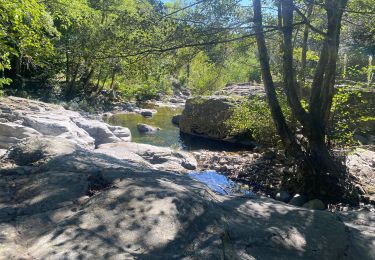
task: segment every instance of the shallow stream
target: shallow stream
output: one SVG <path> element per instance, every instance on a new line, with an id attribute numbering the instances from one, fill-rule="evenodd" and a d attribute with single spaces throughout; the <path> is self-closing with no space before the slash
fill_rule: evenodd
<path id="1" fill-rule="evenodd" d="M 172 117 L 182 113 L 183 108 L 163 107 L 156 107 L 157 113 L 152 117 L 147 118 L 137 113 L 116 114 L 109 119 L 108 122 L 113 125 L 120 125 L 129 128 L 132 134 L 132 141 L 135 142 L 167 147 L 177 148 L 187 150 L 195 150 L 204 149 L 218 151 L 235 151 L 244 150 L 243 146 L 193 136 L 180 133 L 179 128 L 172 123 Z M 215 192 L 222 195 L 240 194 L 246 196 L 254 196 L 254 193 L 250 192 L 248 188 L 244 189 L 239 184 L 232 181 L 223 175 L 212 170 L 210 171 L 194 171 L 188 174 L 190 177 L 202 183 Z M 160 128 L 162 129 L 154 133 L 140 133 L 137 128 L 137 124 L 141 123 L 146 124 Z"/>
<path id="2" fill-rule="evenodd" d="M 184 109 L 180 107 L 176 108 L 172 107 L 156 107 L 157 112 L 153 117 L 147 118 L 137 113 L 122 113 L 113 115 L 108 121 L 109 124 L 123 126 L 129 128 L 132 134 L 132 141 L 135 142 L 167 147 L 178 148 L 186 150 L 195 150 L 204 149 L 216 151 L 233 151 L 248 150 L 249 148 L 239 144 L 233 144 L 231 143 L 193 136 L 181 133 L 180 132 L 178 127 L 172 123 L 172 116 L 181 114 Z M 161 128 L 162 129 L 154 133 L 140 133 L 137 128 L 137 124 L 141 123 Z"/>
<path id="3" fill-rule="evenodd" d="M 180 138 L 179 128 L 171 122 L 173 116 L 177 115 L 182 113 L 183 108 L 163 107 L 156 108 L 157 112 L 153 117 L 146 118 L 141 115 L 137 113 L 116 114 L 109 119 L 109 123 L 113 125 L 118 125 L 123 126 L 129 128 L 132 134 L 132 141 L 135 142 L 149 144 L 158 146 L 169 147 L 173 147 L 178 148 L 182 146 Z M 162 129 L 154 133 L 140 133 L 137 128 L 137 124 L 141 123 L 161 128 Z"/>

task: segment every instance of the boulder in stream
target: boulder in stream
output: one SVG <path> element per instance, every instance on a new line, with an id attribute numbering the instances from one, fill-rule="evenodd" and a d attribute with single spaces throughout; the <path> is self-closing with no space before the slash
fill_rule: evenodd
<path id="1" fill-rule="evenodd" d="M 137 128 L 140 133 L 154 133 L 160 130 L 160 128 L 155 127 L 145 124 L 139 123 L 138 125 L 137 123 Z"/>

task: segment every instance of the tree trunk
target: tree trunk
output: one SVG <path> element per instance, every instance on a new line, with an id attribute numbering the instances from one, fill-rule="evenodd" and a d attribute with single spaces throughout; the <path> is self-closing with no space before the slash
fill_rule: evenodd
<path id="1" fill-rule="evenodd" d="M 262 22 L 262 9 L 260 0 L 253 0 L 255 30 L 263 81 L 270 110 L 279 135 L 285 147 L 286 152 L 294 158 L 300 169 L 300 191 L 305 192 L 312 197 L 324 198 L 330 200 L 343 197 L 343 187 L 339 185 L 342 169 L 334 161 L 325 142 L 326 120 L 332 101 L 335 76 L 340 24 L 342 14 L 347 0 L 326 0 L 328 23 L 327 35 L 322 49 L 320 59 L 314 77 L 310 102 L 310 111 L 304 111 L 297 91 L 298 87 L 293 61 L 293 45 L 292 41 L 294 4 L 293 0 L 286 0 L 280 1 L 281 5 L 282 26 L 283 42 L 283 81 L 289 106 L 293 114 L 301 124 L 308 142 L 308 147 L 304 147 L 298 142 L 296 137 L 289 129 L 277 98 L 274 83 L 272 78 Z"/>
<path id="2" fill-rule="evenodd" d="M 254 23 L 259 56 L 260 65 L 262 74 L 262 78 L 266 93 L 267 101 L 269 105 L 271 112 L 272 117 L 275 124 L 278 132 L 287 152 L 294 157 L 299 160 L 304 159 L 303 153 L 299 145 L 297 144 L 296 139 L 292 132 L 290 130 L 287 124 L 283 113 L 280 106 L 279 102 L 277 98 L 275 87 L 271 73 L 269 61 L 268 51 L 266 45 L 263 29 L 262 20 L 261 5 L 260 0 L 253 0 L 254 10 Z"/>
<path id="3" fill-rule="evenodd" d="M 83 84 L 82 88 L 85 90 L 86 90 L 91 80 L 94 73 L 94 68 L 91 68 L 83 79 L 81 79 L 81 80 Z"/>
<path id="4" fill-rule="evenodd" d="M 116 72 L 115 74 L 115 69 L 112 74 L 111 80 L 110 89 L 112 95 L 112 99 L 116 99 L 116 92 L 114 83 Z"/>
<path id="5" fill-rule="evenodd" d="M 300 76 L 301 87 L 303 87 L 305 86 L 306 76 L 306 71 L 307 55 L 308 45 L 309 29 L 308 25 L 305 25 L 304 29 L 302 45 L 301 65 Z M 307 18 L 310 18 L 312 14 L 313 8 L 313 4 L 309 3 L 311 4 L 308 4 Z M 301 95 L 301 90 L 299 94 Z"/>

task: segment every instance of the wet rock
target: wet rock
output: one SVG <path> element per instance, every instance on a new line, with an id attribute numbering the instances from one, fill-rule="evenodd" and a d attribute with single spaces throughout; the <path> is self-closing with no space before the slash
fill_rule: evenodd
<path id="1" fill-rule="evenodd" d="M 160 130 L 160 128 L 155 127 L 145 124 L 139 123 L 138 125 L 137 123 L 137 128 L 139 132 L 144 133 L 154 133 Z"/>
<path id="2" fill-rule="evenodd" d="M 157 112 L 156 110 L 146 109 L 141 109 L 139 113 L 143 116 L 146 117 L 151 117 Z"/>
<path id="3" fill-rule="evenodd" d="M 306 203 L 307 199 L 304 195 L 303 195 L 298 194 L 294 195 L 292 199 L 289 202 L 289 204 L 300 207 L 304 204 Z"/>
<path id="4" fill-rule="evenodd" d="M 325 205 L 324 204 L 321 200 L 317 199 L 315 199 L 308 201 L 309 202 L 303 204 L 303 207 L 306 208 L 316 210 L 323 210 L 325 209 Z"/>
<path id="5" fill-rule="evenodd" d="M 277 193 L 275 197 L 276 200 L 281 201 L 286 203 L 290 200 L 291 196 L 288 192 L 284 191 L 281 191 Z"/>
<path id="6" fill-rule="evenodd" d="M 174 115 L 172 118 L 172 123 L 178 126 L 181 118 L 181 115 Z"/>

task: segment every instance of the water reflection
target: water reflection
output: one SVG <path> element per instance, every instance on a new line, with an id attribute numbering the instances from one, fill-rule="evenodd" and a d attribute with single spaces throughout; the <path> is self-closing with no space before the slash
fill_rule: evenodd
<path id="1" fill-rule="evenodd" d="M 247 197 L 255 197 L 256 195 L 252 192 L 248 190 L 244 189 L 242 189 L 240 185 L 228 179 L 226 176 L 219 174 L 215 171 L 210 170 L 212 171 L 192 172 L 188 174 L 191 178 L 192 178 L 207 185 L 211 190 L 221 195 L 225 195 L 240 194 L 244 195 Z"/>
<path id="2" fill-rule="evenodd" d="M 171 120 L 174 115 L 181 114 L 182 108 L 161 107 L 156 109 L 158 112 L 152 117 L 146 118 L 141 115 L 136 113 L 118 114 L 111 117 L 108 122 L 113 125 L 119 125 L 124 126 L 129 128 L 132 134 L 132 141 L 142 143 L 166 147 L 173 147 L 177 148 L 181 147 L 179 132 L 179 128 L 172 124 Z M 147 124 L 152 126 L 161 128 L 161 130 L 154 133 L 140 133 L 137 128 L 137 124 L 141 123 Z"/>
<path id="3" fill-rule="evenodd" d="M 203 149 L 215 151 L 229 151 L 252 150 L 252 146 L 246 146 L 239 144 L 221 141 L 213 140 L 196 136 L 180 133 L 179 128 L 172 123 L 172 117 L 182 113 L 183 108 L 165 107 L 156 107 L 157 113 L 152 117 L 146 118 L 139 114 L 135 113 L 116 114 L 110 118 L 109 117 L 108 124 L 117 125 L 128 127 L 132 134 L 132 138 L 133 142 L 142 143 L 165 147 L 180 148 L 186 150 L 196 150 Z M 141 123 L 153 126 L 161 128 L 161 130 L 154 133 L 140 133 L 137 128 L 137 124 Z"/>

